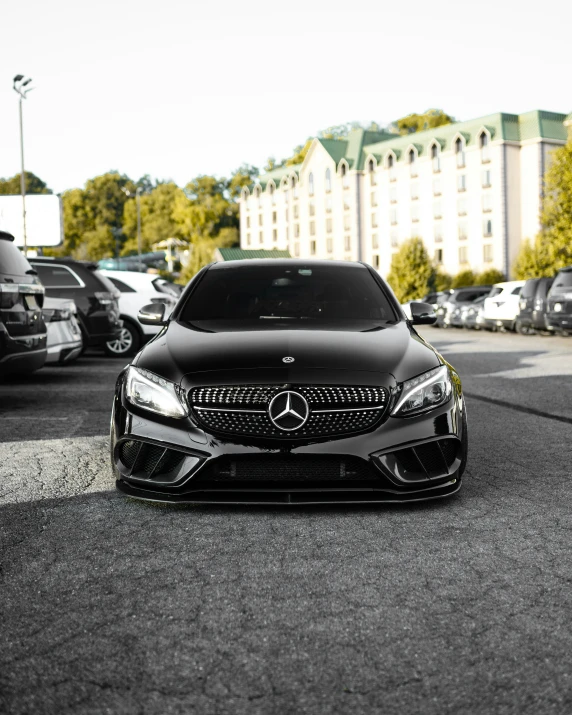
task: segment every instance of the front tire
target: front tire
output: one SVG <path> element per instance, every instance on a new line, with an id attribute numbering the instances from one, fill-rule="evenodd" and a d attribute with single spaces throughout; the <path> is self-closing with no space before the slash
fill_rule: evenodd
<path id="1" fill-rule="evenodd" d="M 124 324 L 117 339 L 107 342 L 104 347 L 105 354 L 111 357 L 124 357 L 133 355 L 138 351 L 141 341 L 140 335 L 138 330 L 133 323 L 124 319 Z"/>

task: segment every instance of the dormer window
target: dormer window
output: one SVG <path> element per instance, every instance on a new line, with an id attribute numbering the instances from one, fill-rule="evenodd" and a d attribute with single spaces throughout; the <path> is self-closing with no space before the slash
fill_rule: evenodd
<path id="1" fill-rule="evenodd" d="M 437 144 L 433 144 L 431 147 L 431 158 L 432 162 L 433 172 L 436 173 L 440 172 L 440 155 L 439 148 Z"/>
<path id="2" fill-rule="evenodd" d="M 343 188 L 348 188 L 349 186 L 349 175 L 347 170 L 347 166 L 345 162 L 341 164 L 340 169 L 340 173 L 342 177 L 342 184 Z"/>
<path id="3" fill-rule="evenodd" d="M 268 189 L 268 191 L 271 197 L 272 203 L 273 204 L 275 204 L 275 185 L 272 183 L 270 183 Z"/>
<path id="4" fill-rule="evenodd" d="M 395 159 L 393 154 L 389 154 L 387 158 L 387 167 L 389 171 L 389 177 L 390 181 L 394 181 L 396 179 L 395 172 Z"/>
<path id="5" fill-rule="evenodd" d="M 297 184 L 296 177 L 292 176 L 290 182 L 292 189 L 293 198 L 296 199 L 298 198 L 298 186 Z"/>
<path id="6" fill-rule="evenodd" d="M 326 192 L 331 192 L 331 172 L 329 168 L 327 168 L 325 174 L 325 188 Z"/>
<path id="7" fill-rule="evenodd" d="M 310 196 L 314 196 L 314 180 L 313 173 L 310 173 L 308 177 L 308 192 Z"/>
<path id="8" fill-rule="evenodd" d="M 479 144 L 481 152 L 481 159 L 482 163 L 490 162 L 490 138 L 487 132 L 483 131 L 479 137 Z"/>
<path id="9" fill-rule="evenodd" d="M 408 154 L 408 160 L 410 167 L 410 176 L 415 177 L 418 175 L 416 161 L 417 163 L 417 155 L 416 151 L 412 148 Z"/>
<path id="10" fill-rule="evenodd" d="M 261 191 L 260 186 L 257 185 L 254 190 L 254 196 L 256 197 L 258 204 L 259 208 L 260 206 L 260 195 Z"/>
<path id="11" fill-rule="evenodd" d="M 375 170 L 376 166 L 374 161 L 375 160 L 371 159 L 368 162 L 368 171 L 370 178 L 370 185 L 374 186 L 376 183 L 376 179 Z"/>
<path id="12" fill-rule="evenodd" d="M 465 165 L 465 159 L 464 144 L 462 138 L 458 137 L 455 142 L 455 146 L 456 162 L 457 168 L 463 168 Z"/>

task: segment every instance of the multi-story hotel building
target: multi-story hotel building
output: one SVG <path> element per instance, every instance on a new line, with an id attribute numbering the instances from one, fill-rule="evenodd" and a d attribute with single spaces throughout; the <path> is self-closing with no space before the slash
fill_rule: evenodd
<path id="1" fill-rule="evenodd" d="M 263 175 L 256 184 L 242 190 L 240 210 L 241 249 L 289 249 L 291 256 L 364 260 L 385 275 L 389 270 L 392 255 L 406 238 L 420 236 L 437 263 L 451 275 L 468 268 L 479 271 L 494 267 L 508 275 L 523 239 L 532 238 L 538 232 L 543 178 L 550 161 L 550 152 L 566 142 L 566 115 L 534 110 L 520 115 L 498 113 L 472 121 L 460 122 L 405 136 L 355 129 L 344 139 L 314 139 L 302 165 L 282 167 Z"/>

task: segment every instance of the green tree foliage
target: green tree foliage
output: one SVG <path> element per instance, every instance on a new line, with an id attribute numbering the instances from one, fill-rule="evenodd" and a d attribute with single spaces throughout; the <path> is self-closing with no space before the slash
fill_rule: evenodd
<path id="1" fill-rule="evenodd" d="M 157 242 L 170 237 L 185 239 L 184 232 L 173 216 L 175 202 L 180 195 L 184 199 L 184 194 L 182 189 L 172 182 L 157 184 L 149 193 L 140 195 L 141 211 L 141 224 L 142 252 L 148 252 L 153 250 L 152 245 Z M 136 198 L 130 198 L 125 202 L 123 216 L 123 233 L 125 240 L 122 249 L 122 254 L 126 255 L 137 251 L 137 215 Z"/>
<path id="2" fill-rule="evenodd" d="M 393 255 L 390 270 L 387 279 L 399 301 L 403 303 L 409 300 L 420 299 L 429 292 L 435 281 L 435 269 L 421 238 L 412 238 L 402 244 L 399 250 Z"/>
<path id="3" fill-rule="evenodd" d="M 543 207 L 541 218 L 541 230 L 534 240 L 524 242 L 513 267 L 515 275 L 518 279 L 553 276 L 560 268 L 572 264 L 572 141 L 568 141 L 566 145 L 552 152 L 552 162 L 545 176 Z"/>
<path id="4" fill-rule="evenodd" d="M 434 291 L 443 291 L 452 288 L 453 277 L 450 275 L 439 270 L 436 270 L 433 278 L 433 282 L 430 288 Z"/>
<path id="5" fill-rule="evenodd" d="M 289 166 L 293 166 L 297 165 L 302 164 L 309 150 L 313 140 L 309 138 L 304 145 L 300 145 L 295 148 L 293 156 L 285 161 L 285 165 Z"/>
<path id="6" fill-rule="evenodd" d="M 52 194 L 52 190 L 48 188 L 47 184 L 41 179 L 31 172 L 25 171 L 25 190 L 27 195 L 38 194 Z M 20 180 L 21 174 L 19 173 L 8 179 L 0 178 L 0 195 L 16 195 L 21 193 L 21 189 Z"/>
<path id="7" fill-rule="evenodd" d="M 452 280 L 451 287 L 454 288 L 460 288 L 465 287 L 472 286 L 476 284 L 476 277 L 475 273 L 471 270 L 464 270 L 457 274 Z"/>
<path id="8" fill-rule="evenodd" d="M 233 173 L 228 183 L 228 192 L 231 199 L 236 200 L 239 198 L 242 188 L 252 184 L 254 180 L 259 174 L 259 170 L 255 167 L 247 164 L 243 164 L 235 171 Z"/>
<path id="9" fill-rule="evenodd" d="M 475 285 L 490 285 L 501 282 L 505 281 L 506 279 L 505 275 L 501 271 L 497 269 L 492 268 L 479 273 L 476 277 L 475 281 Z"/>
<path id="10" fill-rule="evenodd" d="M 394 121 L 390 126 L 390 130 L 402 135 L 406 135 L 433 128 L 449 124 L 455 121 L 452 117 L 440 109 L 430 109 L 421 114 L 414 113 L 400 119 Z"/>

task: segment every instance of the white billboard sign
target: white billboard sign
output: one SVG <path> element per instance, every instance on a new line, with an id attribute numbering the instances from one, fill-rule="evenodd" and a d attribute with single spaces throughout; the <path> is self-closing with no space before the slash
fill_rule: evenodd
<path id="1" fill-rule="evenodd" d="M 62 243 L 63 235 L 62 211 L 60 197 L 55 195 L 26 195 L 26 224 L 27 244 L 28 248 L 39 247 L 56 246 Z M 9 232 L 15 236 L 15 245 L 23 247 L 23 224 L 22 197 L 18 195 L 0 195 L 0 230 Z"/>

